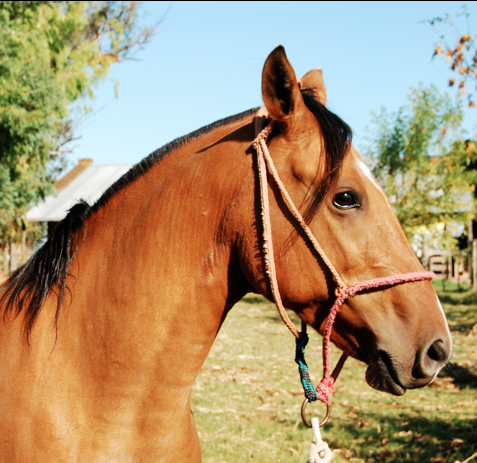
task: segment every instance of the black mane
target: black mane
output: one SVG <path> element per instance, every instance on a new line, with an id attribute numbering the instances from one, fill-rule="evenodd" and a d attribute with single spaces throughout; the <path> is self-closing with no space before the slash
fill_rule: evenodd
<path id="1" fill-rule="evenodd" d="M 320 126 L 323 138 L 325 155 L 323 160 L 324 162 L 323 177 L 320 178 L 320 185 L 314 185 L 314 190 L 311 201 L 304 214 L 304 221 L 309 224 L 318 210 L 320 205 L 329 192 L 332 191 L 338 180 L 342 165 L 345 157 L 352 143 L 352 129 L 341 118 L 329 110 L 323 105 L 315 99 L 312 89 L 302 89 L 302 96 L 307 107 L 315 116 Z"/>
<path id="2" fill-rule="evenodd" d="M 198 138 L 218 128 L 246 118 L 257 113 L 258 107 L 218 121 L 173 141 L 152 153 L 131 169 L 109 188 L 94 205 L 90 206 L 85 201 L 81 201 L 71 208 L 66 216 L 58 225 L 53 234 L 28 262 L 13 272 L 0 288 L 0 306 L 5 304 L 4 321 L 11 312 L 15 319 L 24 310 L 23 330 L 28 343 L 31 331 L 43 305 L 53 291 L 57 296 L 56 326 L 58 326 L 60 311 L 72 262 L 77 255 L 79 247 L 85 236 L 85 221 L 93 214 L 106 205 L 114 195 L 143 175 L 153 166 L 173 151 Z M 321 127 L 326 155 L 323 182 L 317 186 L 310 204 L 305 213 L 305 221 L 310 222 L 317 210 L 322 200 L 337 181 L 340 169 L 351 142 L 351 130 L 348 125 L 314 98 L 311 90 L 304 89 L 302 93 L 306 106 L 312 111 Z"/>
<path id="3" fill-rule="evenodd" d="M 182 137 L 176 139 L 153 152 L 139 163 L 135 165 L 112 185 L 108 188 L 98 200 L 91 208 L 86 218 L 107 204 L 107 203 L 116 193 L 135 181 L 139 177 L 145 174 L 150 168 L 163 159 L 170 153 L 202 136 L 219 128 L 241 120 L 256 113 L 259 108 L 254 108 L 238 114 L 219 120 L 201 128 Z"/>

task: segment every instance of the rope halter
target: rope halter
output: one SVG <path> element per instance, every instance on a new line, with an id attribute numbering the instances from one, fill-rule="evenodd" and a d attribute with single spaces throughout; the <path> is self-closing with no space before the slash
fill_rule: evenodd
<path id="1" fill-rule="evenodd" d="M 330 342 L 332 328 L 339 310 L 345 301 L 359 293 L 372 288 L 378 288 L 385 289 L 399 284 L 427 280 L 432 280 L 436 275 L 432 272 L 415 272 L 368 280 L 348 286 L 344 283 L 339 274 L 321 247 L 292 200 L 280 179 L 274 165 L 266 143 L 273 126 L 273 121 L 266 125 L 266 108 L 261 108 L 254 120 L 256 137 L 253 144 L 257 154 L 257 160 L 260 188 L 261 215 L 263 230 L 263 253 L 266 273 L 268 277 L 273 300 L 284 323 L 297 339 L 296 356 L 295 360 L 298 364 L 300 375 L 306 398 L 302 406 L 302 417 L 304 422 L 308 427 L 312 427 L 311 423 L 307 420 L 305 411 L 307 403 L 319 400 L 327 406 L 327 415 L 320 425 L 324 426 L 330 415 L 332 397 L 334 390 L 334 384 L 348 356 L 344 352 L 334 370 L 330 374 Z M 329 270 L 337 286 L 335 291 L 336 299 L 327 319 L 323 335 L 323 376 L 315 391 L 310 379 L 307 365 L 304 358 L 305 348 L 308 338 L 306 331 L 306 323 L 302 322 L 302 329 L 300 333 L 286 313 L 278 288 L 272 239 L 268 191 L 267 171 L 273 178 L 287 207 L 300 226 L 313 247 Z"/>

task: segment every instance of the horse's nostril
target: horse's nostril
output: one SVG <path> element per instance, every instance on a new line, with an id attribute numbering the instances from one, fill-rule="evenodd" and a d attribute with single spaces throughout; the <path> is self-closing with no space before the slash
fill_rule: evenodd
<path id="1" fill-rule="evenodd" d="M 442 362 L 446 360 L 448 353 L 445 348 L 444 344 L 442 341 L 438 340 L 432 344 L 428 350 L 428 357 L 433 360 L 437 362 Z"/>
<path id="2" fill-rule="evenodd" d="M 413 378 L 417 380 L 423 380 L 432 378 L 449 359 L 452 347 L 441 340 L 439 340 L 432 342 L 429 347 L 417 352 L 416 358 L 416 362 L 413 368 L 412 373 Z"/>

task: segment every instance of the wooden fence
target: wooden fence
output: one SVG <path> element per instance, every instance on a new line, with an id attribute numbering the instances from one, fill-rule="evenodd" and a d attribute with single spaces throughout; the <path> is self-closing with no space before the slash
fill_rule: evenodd
<path id="1" fill-rule="evenodd" d="M 477 239 L 472 242 L 470 249 L 461 251 L 455 251 L 435 252 L 421 260 L 426 269 L 435 273 L 437 280 L 448 280 L 454 283 L 459 287 L 464 282 L 471 284 L 474 289 L 477 290 Z"/>
<path id="2" fill-rule="evenodd" d="M 10 272 L 15 270 L 29 259 L 31 253 L 26 244 L 25 239 L 23 239 L 21 243 L 13 243 L 0 245 L 0 269 L 6 274 L 10 273 Z"/>

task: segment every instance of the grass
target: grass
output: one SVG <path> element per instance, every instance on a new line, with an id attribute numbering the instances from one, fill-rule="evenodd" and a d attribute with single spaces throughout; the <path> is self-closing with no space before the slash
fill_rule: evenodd
<path id="1" fill-rule="evenodd" d="M 247 295 L 229 314 L 195 384 L 192 397 L 192 407 L 199 431 L 204 463 L 230 463 L 248 461 L 268 463 L 305 461 L 311 444 L 311 431 L 301 423 L 300 409 L 303 398 L 294 357 L 294 339 L 283 324 L 271 303 L 256 295 Z M 431 387 L 410 391 L 400 398 L 370 389 L 364 380 L 365 365 L 352 359 L 348 360 L 336 386 L 331 421 L 324 429 L 323 435 L 333 451 L 333 462 L 462 462 L 477 451 L 477 295 L 469 291 L 459 291 L 447 285 L 446 291 L 439 294 L 448 318 L 455 344 L 453 363 L 444 369 Z M 310 331 L 310 342 L 307 348 L 307 358 L 314 384 L 321 378 L 321 337 Z M 307 412 L 323 416 L 323 405 L 310 405 Z M 339 356 L 338 350 L 334 348 L 332 362 L 336 362 Z"/>
<path id="2" fill-rule="evenodd" d="M 460 293 L 464 292 L 468 292 L 470 288 L 470 283 L 466 281 L 462 282 L 458 285 L 456 283 L 446 280 L 433 280 L 432 282 L 435 288 L 439 292 L 460 292 Z"/>

